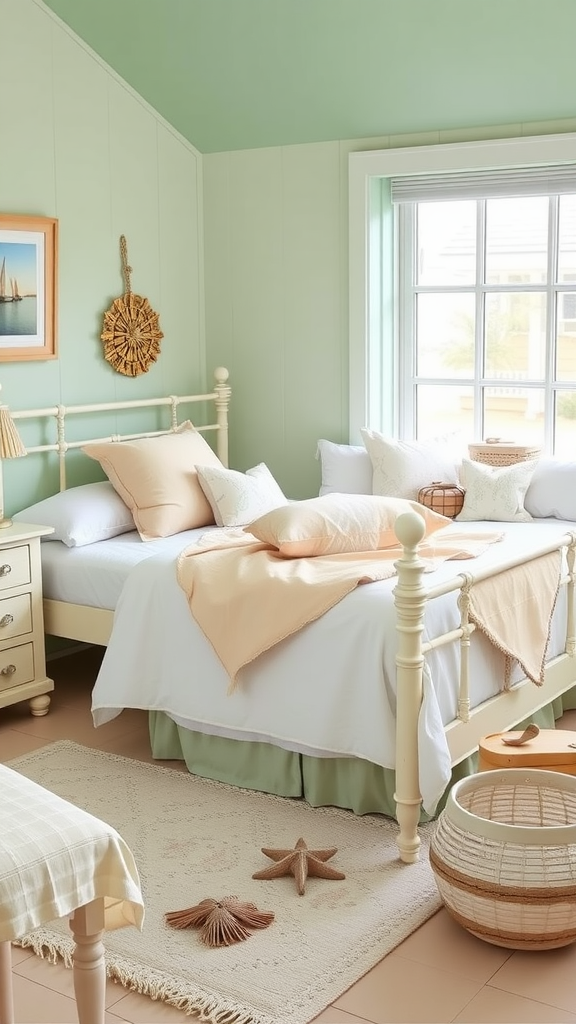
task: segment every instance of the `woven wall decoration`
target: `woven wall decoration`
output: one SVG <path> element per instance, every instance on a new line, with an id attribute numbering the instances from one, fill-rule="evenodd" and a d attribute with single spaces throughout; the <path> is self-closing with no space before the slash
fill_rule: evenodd
<path id="1" fill-rule="evenodd" d="M 160 340 L 164 337 L 159 325 L 159 318 L 147 299 L 132 292 L 130 285 L 130 276 L 132 270 L 127 261 L 127 246 L 125 236 L 119 238 L 125 289 L 124 295 L 116 299 L 104 315 L 103 330 L 100 338 L 104 343 L 104 356 L 116 371 L 127 376 L 135 376 L 145 373 L 157 359 L 160 353 Z"/>

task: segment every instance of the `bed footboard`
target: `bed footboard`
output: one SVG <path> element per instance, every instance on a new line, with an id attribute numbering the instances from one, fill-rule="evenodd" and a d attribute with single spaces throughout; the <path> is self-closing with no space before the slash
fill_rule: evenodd
<path id="1" fill-rule="evenodd" d="M 423 696 L 423 673 L 426 651 L 446 643 L 460 642 L 460 668 L 458 717 L 444 728 L 452 767 L 477 750 L 480 739 L 487 733 L 509 729 L 576 685 L 575 563 L 576 559 L 576 533 L 569 533 L 552 543 L 544 544 L 530 554 L 534 560 L 558 550 L 565 549 L 567 570 L 561 576 L 560 584 L 567 587 L 565 640 L 562 653 L 547 662 L 542 686 L 536 686 L 529 678 L 519 682 L 470 711 L 468 659 L 471 635 L 476 627 L 468 617 L 470 591 L 476 583 L 525 563 L 526 559 L 518 557 L 472 574 L 468 572 L 456 574 L 454 579 L 435 588 L 426 588 L 423 583 L 425 564 L 418 554 L 418 547 L 424 536 L 424 521 L 415 511 L 399 515 L 395 525 L 396 536 L 403 548 L 402 555 L 395 564 L 399 579 L 394 590 L 397 637 L 396 783 L 394 796 L 399 829 L 397 842 L 400 858 L 407 863 L 413 863 L 419 859 L 420 842 L 418 828 L 422 802 L 419 781 L 418 725 Z M 450 591 L 459 591 L 460 627 L 441 637 L 422 643 L 426 602 Z"/>

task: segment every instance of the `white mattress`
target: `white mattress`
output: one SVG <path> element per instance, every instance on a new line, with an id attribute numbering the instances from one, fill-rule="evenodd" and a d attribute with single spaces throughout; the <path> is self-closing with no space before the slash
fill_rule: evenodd
<path id="1" fill-rule="evenodd" d="M 388 768 L 395 765 L 395 671 L 396 637 L 393 598 L 394 579 L 358 587 L 319 619 L 265 653 L 241 671 L 239 688 L 228 696 L 228 677 L 212 648 L 190 614 L 185 595 L 176 582 L 175 556 L 191 539 L 182 537 L 163 542 L 130 572 L 116 608 L 115 625 L 93 693 L 93 716 L 96 725 L 109 721 L 126 708 L 161 709 L 182 725 L 210 734 L 263 741 L 317 756 L 356 756 Z M 449 764 L 443 725 L 456 716 L 459 648 L 453 644 L 428 653 L 424 711 L 427 755 L 421 757 L 421 790 L 427 806 L 433 806 L 434 792 L 442 793 Z M 478 559 L 446 563 L 425 578 L 430 587 L 461 572 L 470 572 L 516 554 L 531 553 L 537 545 L 560 537 L 575 525 L 554 521 L 505 525 L 506 543 L 494 544 Z M 472 707 L 498 691 L 504 678 L 504 657 L 477 631 L 472 637 L 470 666 Z M 426 612 L 424 640 L 458 626 L 457 594 L 451 593 L 430 602 Z M 565 627 L 564 602 L 559 599 L 548 656 L 553 656 L 563 648 Z M 467 529 L 494 531 L 494 523 L 467 524 Z M 60 563 L 81 561 L 85 548 Z M 118 541 L 107 541 L 93 547 L 107 548 Z"/>
<path id="2" fill-rule="evenodd" d="M 68 547 L 60 541 L 43 540 L 41 547 L 44 597 L 65 602 L 112 610 L 116 607 L 123 586 L 131 569 L 140 561 L 163 552 L 175 556 L 184 548 L 209 531 L 207 527 L 144 543 L 136 530 L 108 540 L 80 547 Z"/>

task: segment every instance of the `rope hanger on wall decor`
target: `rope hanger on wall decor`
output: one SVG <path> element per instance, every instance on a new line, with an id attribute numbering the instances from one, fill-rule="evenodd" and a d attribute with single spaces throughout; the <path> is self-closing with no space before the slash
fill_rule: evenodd
<path id="1" fill-rule="evenodd" d="M 120 238 L 120 247 L 123 275 L 125 283 L 125 293 L 114 301 L 104 315 L 103 330 L 101 338 L 104 344 L 104 356 L 116 371 L 127 376 L 136 376 L 146 372 L 157 359 L 160 353 L 160 341 L 164 336 L 159 325 L 159 316 L 152 308 L 147 299 L 132 292 L 130 285 L 130 275 L 133 269 L 128 265 L 126 239 L 123 234 Z"/>

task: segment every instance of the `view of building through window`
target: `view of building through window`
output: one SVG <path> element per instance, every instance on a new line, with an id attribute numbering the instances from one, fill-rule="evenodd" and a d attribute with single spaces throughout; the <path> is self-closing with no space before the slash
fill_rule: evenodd
<path id="1" fill-rule="evenodd" d="M 576 194 L 403 203 L 399 205 L 399 260 L 402 421 L 404 432 L 423 438 L 458 429 L 469 441 L 493 436 L 518 443 L 537 444 L 558 455 L 573 457 L 576 441 Z"/>

